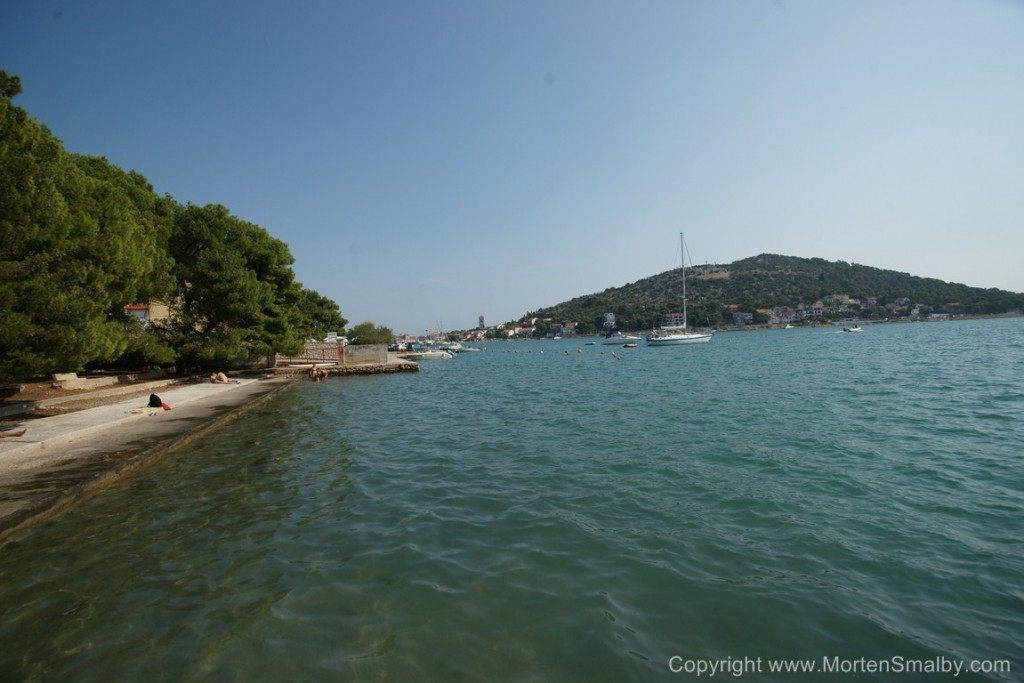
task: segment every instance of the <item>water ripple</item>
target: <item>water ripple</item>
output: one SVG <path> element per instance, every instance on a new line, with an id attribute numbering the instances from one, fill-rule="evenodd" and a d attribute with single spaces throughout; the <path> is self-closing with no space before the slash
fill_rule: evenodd
<path id="1" fill-rule="evenodd" d="M 425 366 L 420 373 L 304 383 L 187 451 L 6 546 L 0 564 L 2 612 L 0 668 L 26 680 L 547 680 L 638 681 L 664 676 L 668 658 L 793 657 L 1010 659 L 1022 670 L 1018 636 L 1024 629 L 1024 465 L 1019 458 L 1024 407 L 1020 320 L 874 327 L 857 336 L 802 330 L 721 335 L 702 348 L 624 350 L 618 362 L 600 348 L 562 342 L 489 345 L 485 352 Z"/>

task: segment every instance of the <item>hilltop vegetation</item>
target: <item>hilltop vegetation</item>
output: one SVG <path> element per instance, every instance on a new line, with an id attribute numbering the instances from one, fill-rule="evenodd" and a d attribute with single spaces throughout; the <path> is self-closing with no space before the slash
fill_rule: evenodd
<path id="1" fill-rule="evenodd" d="M 688 268 L 686 285 L 690 326 L 733 324 L 733 313 L 749 313 L 755 322 L 767 322 L 771 309 L 808 307 L 843 295 L 856 302 L 845 306 L 844 315 L 855 315 L 863 319 L 880 319 L 946 312 L 969 315 L 1006 313 L 1024 309 L 1024 294 L 995 289 L 985 289 L 856 264 L 769 254 L 764 254 L 721 266 L 704 265 Z M 557 325 L 566 321 L 576 321 L 578 333 L 586 334 L 601 330 L 607 312 L 614 312 L 620 329 L 640 330 L 660 326 L 665 314 L 682 310 L 683 270 L 678 268 L 633 283 L 578 297 L 569 301 L 528 313 L 522 320 L 537 318 Z M 834 317 L 839 308 L 826 308 L 822 318 Z M 547 326 L 540 324 L 537 331 L 545 333 Z"/>

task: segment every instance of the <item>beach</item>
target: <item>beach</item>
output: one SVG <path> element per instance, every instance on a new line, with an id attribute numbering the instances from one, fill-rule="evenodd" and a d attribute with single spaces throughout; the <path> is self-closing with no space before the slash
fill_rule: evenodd
<path id="1" fill-rule="evenodd" d="M 150 391 L 144 386 L 124 399 L 90 408 L 21 422 L 19 427 L 7 426 L 9 433 L 25 428 L 24 436 L 0 438 L 0 543 L 7 541 L 16 531 L 49 518 L 84 498 L 198 439 L 213 438 L 213 430 L 296 381 L 303 375 L 270 373 L 247 374 L 228 384 L 195 383 L 187 384 L 154 383 Z M 156 393 L 170 409 L 146 407 L 150 393 Z"/>

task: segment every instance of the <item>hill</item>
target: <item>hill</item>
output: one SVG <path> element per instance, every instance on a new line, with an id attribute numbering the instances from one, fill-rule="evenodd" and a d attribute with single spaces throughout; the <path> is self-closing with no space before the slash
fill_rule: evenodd
<path id="1" fill-rule="evenodd" d="M 878 319 L 925 317 L 933 315 L 984 315 L 1018 312 L 1024 309 L 1024 294 L 995 289 L 984 289 L 841 261 L 763 254 L 726 265 L 707 265 L 688 267 L 686 284 L 689 325 L 706 326 L 847 318 Z M 602 329 L 606 313 L 615 313 L 619 329 L 644 330 L 660 325 L 666 314 L 682 310 L 683 269 L 677 268 L 636 282 L 579 297 L 526 314 L 521 321 L 538 320 L 537 333 L 571 320 L 577 323 L 577 332 L 586 335 Z"/>

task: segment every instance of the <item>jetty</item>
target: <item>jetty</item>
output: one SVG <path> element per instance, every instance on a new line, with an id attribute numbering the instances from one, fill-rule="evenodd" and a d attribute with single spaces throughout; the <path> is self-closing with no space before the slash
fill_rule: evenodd
<path id="1" fill-rule="evenodd" d="M 272 369 L 275 374 L 287 375 L 308 373 L 314 365 L 320 370 L 326 371 L 329 376 L 342 376 L 405 372 L 415 372 L 419 370 L 419 364 L 403 358 L 397 353 L 388 351 L 385 345 L 361 345 L 357 346 L 323 343 L 307 343 L 304 354 L 290 357 L 278 355 L 273 358 Z"/>

